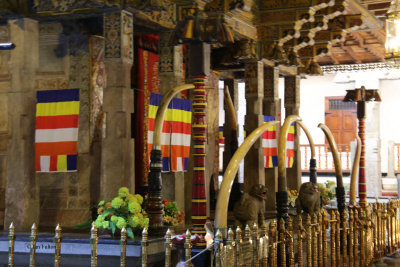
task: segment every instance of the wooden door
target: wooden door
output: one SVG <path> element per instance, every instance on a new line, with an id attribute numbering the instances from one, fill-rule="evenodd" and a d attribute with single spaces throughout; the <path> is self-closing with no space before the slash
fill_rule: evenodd
<path id="1" fill-rule="evenodd" d="M 342 102 L 343 97 L 325 97 L 325 123 L 330 129 L 337 144 L 340 151 L 343 151 L 345 146 L 349 146 L 350 142 L 354 140 L 356 136 L 357 132 L 357 111 L 355 102 Z M 325 142 L 327 143 L 327 139 Z"/>

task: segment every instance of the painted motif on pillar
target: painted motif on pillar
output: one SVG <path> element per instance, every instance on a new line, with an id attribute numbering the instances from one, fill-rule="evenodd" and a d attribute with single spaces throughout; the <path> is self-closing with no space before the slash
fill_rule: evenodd
<path id="1" fill-rule="evenodd" d="M 51 0 L 33 0 L 33 4 L 32 9 L 37 12 L 51 12 L 55 13 L 60 12 L 65 12 L 79 10 L 83 11 L 85 9 L 105 8 L 110 7 L 121 7 L 121 0 L 93 0 L 89 1 L 85 0 L 57 0 L 59 1 Z"/>
<path id="2" fill-rule="evenodd" d="M 112 13 L 108 14 L 104 14 L 104 26 L 105 46 L 105 58 L 120 58 L 121 56 L 121 14 L 119 13 Z"/>
<path id="3" fill-rule="evenodd" d="M 92 36 L 89 41 L 90 55 L 90 141 L 98 141 L 102 139 L 104 129 L 103 98 L 103 92 L 106 82 L 106 77 L 104 59 L 104 38 L 99 36 Z"/>
<path id="4" fill-rule="evenodd" d="M 129 63 L 133 63 L 133 17 L 131 13 L 124 11 L 122 12 L 121 13 L 121 20 L 122 22 L 121 29 L 122 32 L 121 35 L 122 59 L 127 62 Z"/>
<path id="5" fill-rule="evenodd" d="M 262 62 L 254 62 L 246 64 L 245 70 L 246 88 L 246 94 L 262 94 L 263 84 L 263 79 L 258 79 L 259 75 L 263 73 L 263 67 L 264 67 Z"/>
<path id="6" fill-rule="evenodd" d="M 260 8 L 263 9 L 281 8 L 294 7 L 305 6 L 310 5 L 312 4 L 312 0 L 262 0 L 264 1 L 260 1 L 261 5 Z"/>

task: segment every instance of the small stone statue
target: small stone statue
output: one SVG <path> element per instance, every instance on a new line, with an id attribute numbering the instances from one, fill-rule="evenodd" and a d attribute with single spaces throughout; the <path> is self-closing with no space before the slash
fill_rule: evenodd
<path id="1" fill-rule="evenodd" d="M 314 183 L 310 182 L 306 182 L 301 185 L 298 198 L 296 200 L 296 205 L 297 213 L 299 214 L 303 211 L 307 213 L 311 214 L 315 212 L 319 212 L 320 208 L 320 197 L 318 187 L 318 185 Z"/>
<path id="2" fill-rule="evenodd" d="M 235 220 L 235 227 L 239 226 L 239 227 L 243 228 L 247 225 L 251 227 L 256 223 L 261 226 L 264 221 L 264 209 L 265 211 L 264 203 L 266 196 L 267 190 L 265 186 L 261 184 L 255 184 L 251 189 L 249 193 L 244 193 L 240 199 L 235 204 L 233 209 Z"/>

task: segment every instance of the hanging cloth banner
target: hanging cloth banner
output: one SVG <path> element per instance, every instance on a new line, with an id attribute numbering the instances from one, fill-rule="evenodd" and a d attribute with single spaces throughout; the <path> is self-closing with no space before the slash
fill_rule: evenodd
<path id="1" fill-rule="evenodd" d="M 79 109 L 80 102 L 79 99 L 79 89 L 65 89 L 61 90 L 37 91 L 36 119 L 35 142 L 35 168 L 37 172 L 68 172 L 77 170 L 77 153 L 78 131 Z"/>
<path id="2" fill-rule="evenodd" d="M 186 171 L 187 168 L 190 150 L 191 130 L 192 108 L 192 101 L 173 98 L 167 109 L 162 129 L 161 142 L 162 161 L 163 165 L 162 172 L 174 171 L 172 172 L 181 171 Z M 158 107 L 163 96 L 151 92 L 150 98 L 149 113 L 148 149 L 149 152 L 148 157 L 150 157 L 150 153 L 152 149 L 153 139 L 154 123 Z"/>
<path id="3" fill-rule="evenodd" d="M 278 167 L 278 145 L 276 133 L 276 125 L 273 125 L 264 132 L 262 136 L 262 147 L 264 151 L 264 167 L 267 168 Z M 287 136 L 286 155 L 285 164 L 287 168 L 291 168 L 293 166 L 294 158 L 294 124 L 293 122 L 289 128 L 289 132 Z M 275 116 L 264 116 L 264 122 L 266 122 L 275 120 Z"/>

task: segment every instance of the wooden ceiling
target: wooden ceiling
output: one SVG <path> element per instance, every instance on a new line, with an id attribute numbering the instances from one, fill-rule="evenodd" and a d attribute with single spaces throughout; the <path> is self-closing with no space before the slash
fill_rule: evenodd
<path id="1" fill-rule="evenodd" d="M 354 64 L 378 62 L 383 62 L 385 54 L 385 29 L 384 29 L 386 14 L 390 6 L 391 1 L 385 0 L 361 0 L 360 3 L 364 8 L 382 24 L 382 27 L 378 29 L 372 29 L 369 27 L 362 27 L 359 29 L 346 34 L 345 41 L 334 44 L 330 50 L 329 54 L 318 59 L 318 62 L 321 66 L 326 65 L 349 64 Z"/>

